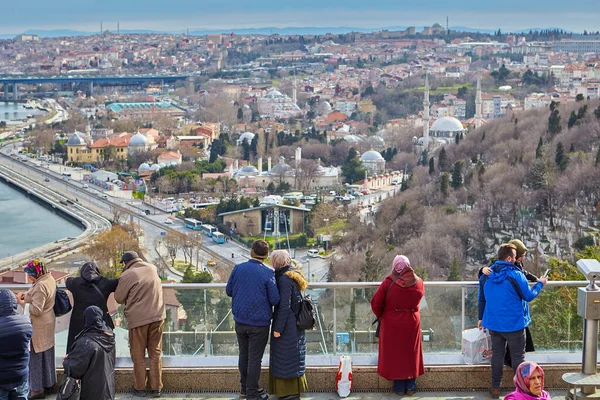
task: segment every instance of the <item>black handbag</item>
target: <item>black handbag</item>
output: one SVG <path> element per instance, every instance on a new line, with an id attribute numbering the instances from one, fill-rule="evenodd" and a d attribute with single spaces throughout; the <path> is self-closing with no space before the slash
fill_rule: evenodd
<path id="1" fill-rule="evenodd" d="M 79 379 L 74 378 L 70 376 L 68 369 L 66 369 L 57 394 L 57 400 L 79 400 L 81 393 L 81 383 Z"/>
<path id="2" fill-rule="evenodd" d="M 68 313 L 72 310 L 72 306 L 69 299 L 68 295 L 65 290 L 61 289 L 57 289 L 55 296 L 55 302 L 53 308 L 56 317 L 62 316 Z"/>
<path id="3" fill-rule="evenodd" d="M 372 326 L 376 324 L 375 333 L 375 337 L 379 339 L 380 327 L 380 318 L 376 317 L 372 323 Z M 386 299 L 390 289 L 394 284 L 396 280 L 401 276 L 399 274 L 392 282 L 392 284 L 387 288 L 386 293 L 384 299 L 384 304 L 382 312 L 382 315 L 385 308 L 385 299 Z"/>

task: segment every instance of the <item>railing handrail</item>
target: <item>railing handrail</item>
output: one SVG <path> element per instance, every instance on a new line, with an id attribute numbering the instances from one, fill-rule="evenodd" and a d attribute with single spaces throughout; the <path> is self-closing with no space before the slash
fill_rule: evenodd
<path id="1" fill-rule="evenodd" d="M 382 282 L 317 282 L 313 283 L 309 283 L 308 289 L 353 288 L 377 288 Z M 226 287 L 226 283 L 167 283 L 162 285 L 163 288 L 192 290 L 195 289 L 222 289 Z M 424 284 L 426 288 L 428 287 L 477 288 L 479 284 L 478 281 L 425 281 Z M 548 281 L 547 285 L 553 287 L 583 287 L 588 285 L 588 281 L 583 280 L 581 281 Z M 30 284 L 0 284 L 0 289 L 18 290 L 22 290 L 31 286 Z M 57 286 L 64 289 L 64 283 Z"/>

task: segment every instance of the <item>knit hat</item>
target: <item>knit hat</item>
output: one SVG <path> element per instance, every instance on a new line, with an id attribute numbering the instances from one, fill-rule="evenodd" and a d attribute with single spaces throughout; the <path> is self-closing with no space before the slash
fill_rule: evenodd
<path id="1" fill-rule="evenodd" d="M 507 243 L 512 244 L 516 247 L 516 254 L 517 258 L 518 258 L 524 255 L 528 250 L 522 241 L 518 239 L 514 239 L 512 240 Z"/>
<path id="2" fill-rule="evenodd" d="M 265 259 L 268 257 L 269 247 L 268 243 L 266 241 L 262 240 L 258 240 L 254 241 L 252 246 L 251 253 L 251 257 L 257 259 Z"/>
<path id="3" fill-rule="evenodd" d="M 139 258 L 139 255 L 134 251 L 128 251 L 122 254 L 121 261 L 122 262 L 126 264 L 132 260 L 136 258 Z"/>

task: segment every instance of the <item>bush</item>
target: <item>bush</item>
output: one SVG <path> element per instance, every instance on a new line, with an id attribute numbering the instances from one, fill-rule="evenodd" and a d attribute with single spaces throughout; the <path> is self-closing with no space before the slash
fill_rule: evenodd
<path id="1" fill-rule="evenodd" d="M 584 236 L 577 240 L 573 245 L 574 248 L 580 251 L 584 250 L 586 246 L 593 246 L 595 245 L 594 238 L 591 236 Z"/>

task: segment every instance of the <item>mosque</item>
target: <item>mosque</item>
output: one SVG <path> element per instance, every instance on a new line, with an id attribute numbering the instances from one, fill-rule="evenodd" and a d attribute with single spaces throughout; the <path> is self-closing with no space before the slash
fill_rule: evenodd
<path id="1" fill-rule="evenodd" d="M 95 140 L 88 135 L 80 132 L 74 132 L 69 138 L 67 142 L 67 154 L 69 162 L 82 163 L 95 163 L 99 161 L 104 161 L 125 160 L 130 155 L 140 152 L 149 151 L 156 147 L 156 138 L 152 133 L 139 131 L 135 134 L 123 132 L 115 134 L 109 137 L 102 138 Z"/>

